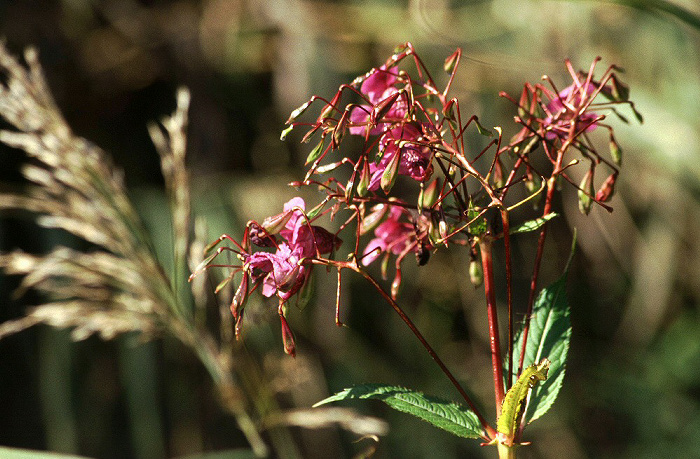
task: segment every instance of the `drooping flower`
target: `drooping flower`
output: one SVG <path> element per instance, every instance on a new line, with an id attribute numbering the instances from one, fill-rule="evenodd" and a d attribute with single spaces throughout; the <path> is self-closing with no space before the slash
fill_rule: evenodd
<path id="1" fill-rule="evenodd" d="M 403 119 L 407 112 L 406 99 L 398 95 L 399 89 L 395 86 L 397 81 L 397 74 L 384 65 L 373 70 L 361 85 L 360 91 L 366 97 L 370 104 L 355 107 L 350 114 L 351 125 L 349 129 L 350 134 L 364 136 L 366 132 L 366 127 L 371 121 L 371 115 L 375 107 L 379 107 L 383 104 L 390 104 L 381 118 L 390 119 Z M 370 135 L 377 135 L 388 129 L 389 123 L 377 121 L 376 125 L 370 127 Z"/>
<path id="2" fill-rule="evenodd" d="M 550 140 L 557 138 L 565 138 L 569 136 L 573 124 L 575 134 L 594 130 L 597 126 L 599 114 L 588 110 L 592 99 L 597 95 L 598 86 L 591 82 L 584 84 L 576 82 L 557 93 L 546 105 L 548 116 L 542 121 L 546 131 L 545 137 Z"/>
<path id="3" fill-rule="evenodd" d="M 373 162 L 369 167 L 370 175 L 369 190 L 376 190 L 380 187 L 382 176 L 394 160 L 396 155 L 400 155 L 397 174 L 408 176 L 418 181 L 426 181 L 432 173 L 432 150 L 426 145 L 421 143 L 422 132 L 413 124 L 406 123 L 389 130 L 380 138 L 380 148 L 384 152 L 378 164 Z"/>
<path id="4" fill-rule="evenodd" d="M 298 262 L 303 258 L 301 247 L 296 247 L 293 251 L 287 243 L 281 242 L 275 253 L 265 252 L 256 252 L 249 256 L 247 260 L 248 269 L 253 280 L 262 282 L 262 294 L 268 298 L 276 294 L 282 299 L 286 300 L 299 290 L 305 281 L 309 270 Z"/>
<path id="5" fill-rule="evenodd" d="M 402 208 L 397 206 L 392 206 L 385 221 L 378 225 L 374 232 L 375 237 L 367 245 L 363 253 L 362 263 L 366 266 L 375 261 L 378 257 L 387 252 L 397 255 L 404 253 L 416 240 L 416 233 L 413 225 L 407 222 L 401 222 L 400 219 L 404 212 Z"/>
<path id="6" fill-rule="evenodd" d="M 302 198 L 296 197 L 285 203 L 283 212 L 265 220 L 263 228 L 266 224 L 274 230 L 284 222 L 284 227 L 278 230 L 279 236 L 285 240 L 277 243 L 277 248 L 274 253 L 261 251 L 255 252 L 247 257 L 246 262 L 247 270 L 254 281 L 262 282 L 262 295 L 269 297 L 277 295 L 281 300 L 285 301 L 300 290 L 310 275 L 311 267 L 302 263 L 303 259 L 314 257 L 318 254 L 326 254 L 338 247 L 341 241 L 338 237 L 319 226 L 311 225 L 304 214 L 305 204 Z"/>

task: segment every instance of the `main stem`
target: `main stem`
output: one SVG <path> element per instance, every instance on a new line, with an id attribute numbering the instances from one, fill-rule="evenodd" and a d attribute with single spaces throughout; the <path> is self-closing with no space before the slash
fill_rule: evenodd
<path id="1" fill-rule="evenodd" d="M 504 245 L 506 260 L 507 305 L 508 319 L 508 365 L 506 383 L 506 389 L 509 389 L 513 383 L 513 320 L 514 313 L 513 309 L 512 286 L 512 272 L 509 216 L 508 212 L 505 208 L 501 208 L 501 213 L 503 225 Z"/>
<path id="2" fill-rule="evenodd" d="M 487 305 L 487 312 L 492 360 L 494 386 L 497 412 L 497 416 L 500 416 L 503 402 L 505 395 L 504 389 L 503 368 L 503 362 L 501 354 L 497 310 L 496 304 L 491 241 L 485 238 L 479 241 L 484 277 L 484 286 Z"/>

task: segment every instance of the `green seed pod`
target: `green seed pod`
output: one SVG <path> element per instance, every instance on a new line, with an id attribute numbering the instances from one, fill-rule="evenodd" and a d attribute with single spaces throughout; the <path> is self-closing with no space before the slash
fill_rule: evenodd
<path id="1" fill-rule="evenodd" d="M 469 265 L 469 274 L 471 283 L 473 284 L 475 288 L 480 286 L 483 282 L 483 269 L 480 261 L 476 260 L 472 260 Z"/>
<path id="2" fill-rule="evenodd" d="M 580 212 L 585 215 L 588 215 L 590 211 L 592 203 L 592 196 L 594 192 L 593 187 L 593 174 L 594 170 L 592 166 L 584 176 L 580 184 L 580 188 L 578 191 L 578 204 Z"/>

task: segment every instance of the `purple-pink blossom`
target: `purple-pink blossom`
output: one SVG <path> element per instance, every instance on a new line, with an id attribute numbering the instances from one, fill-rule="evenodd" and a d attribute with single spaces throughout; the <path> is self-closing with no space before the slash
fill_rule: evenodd
<path id="1" fill-rule="evenodd" d="M 575 134 L 585 131 L 591 131 L 597 127 L 597 122 L 599 115 L 594 112 L 587 111 L 588 107 L 598 88 L 595 84 L 590 83 L 583 85 L 576 82 L 561 91 L 550 100 L 546 107 L 549 114 L 544 120 L 544 125 L 547 130 L 546 137 L 551 140 L 557 138 L 565 138 L 569 135 L 572 123 L 575 123 Z"/>
<path id="2" fill-rule="evenodd" d="M 248 256 L 246 262 L 249 272 L 254 280 L 262 282 L 262 295 L 269 297 L 276 295 L 285 300 L 295 294 L 304 284 L 310 274 L 311 267 L 303 264 L 301 260 L 330 252 L 339 246 L 341 242 L 339 238 L 321 227 L 311 224 L 304 215 L 305 203 L 302 198 L 296 197 L 284 204 L 284 212 L 265 221 L 286 221 L 279 234 L 285 241 L 277 242 L 275 253 L 260 251 Z"/>
<path id="3" fill-rule="evenodd" d="M 375 237 L 367 245 L 363 253 L 362 263 L 367 266 L 374 261 L 383 253 L 387 252 L 398 255 L 406 251 L 415 240 L 415 230 L 412 224 L 399 221 L 404 212 L 402 208 L 397 206 L 392 206 L 385 221 L 378 225 L 374 232 Z"/>
<path id="4" fill-rule="evenodd" d="M 248 258 L 247 262 L 254 280 L 262 279 L 262 294 L 268 298 L 276 294 L 286 300 L 299 290 L 305 281 L 308 274 L 307 268 L 298 262 L 303 258 L 301 247 L 291 248 L 287 243 L 281 242 L 278 246 L 276 253 L 262 252 L 255 252 Z"/>
<path id="5" fill-rule="evenodd" d="M 351 111 L 350 116 L 351 127 L 349 129 L 350 134 L 364 136 L 366 132 L 366 127 L 370 121 L 370 116 L 375 106 L 379 105 L 394 96 L 399 90 L 395 85 L 397 81 L 397 74 L 390 70 L 384 65 L 377 69 L 374 69 L 361 85 L 360 92 L 369 100 L 370 105 L 363 105 L 356 107 Z M 382 118 L 393 119 L 403 119 L 407 112 L 407 106 L 405 98 L 397 97 Z M 388 123 L 378 123 L 370 128 L 370 134 L 376 136 L 388 128 Z"/>
<path id="6" fill-rule="evenodd" d="M 373 162 L 369 167 L 370 175 L 369 190 L 377 190 L 380 186 L 381 178 L 387 168 L 396 155 L 400 155 L 398 170 L 398 174 L 408 176 L 418 181 L 426 181 L 432 173 L 432 151 L 427 145 L 421 144 L 420 140 L 422 133 L 414 124 L 403 124 L 387 131 L 380 140 L 380 147 L 383 151 L 382 157 L 378 164 Z"/>

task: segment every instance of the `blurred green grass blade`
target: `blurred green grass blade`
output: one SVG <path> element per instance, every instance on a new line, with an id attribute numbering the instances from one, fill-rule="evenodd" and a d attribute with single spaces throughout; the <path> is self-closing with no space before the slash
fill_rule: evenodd
<path id="1" fill-rule="evenodd" d="M 41 451 L 29 450 L 4 447 L 0 447 L 0 457 L 4 459 L 88 459 L 84 456 L 66 455 L 57 453 Z"/>
<path id="2" fill-rule="evenodd" d="M 72 380 L 73 357 L 72 356 L 73 344 L 68 330 L 56 329 L 48 327 L 42 327 L 39 336 L 39 378 L 41 402 L 46 438 L 46 447 L 52 450 L 68 453 L 77 452 L 78 438 L 75 410 L 72 402 L 74 390 Z M 15 456 L 5 456 L 0 449 L 0 458 Z"/>
<path id="3" fill-rule="evenodd" d="M 664 13 L 674 17 L 683 22 L 697 29 L 700 29 L 700 16 L 681 6 L 665 0 L 610 0 L 608 1 L 648 12 L 659 13 Z"/>
<path id="4" fill-rule="evenodd" d="M 126 394 L 129 417 L 129 426 L 131 434 L 131 441 L 135 458 L 142 459 L 165 457 L 164 438 L 160 406 L 159 379 L 157 372 L 157 343 L 153 341 L 149 342 L 139 342 L 139 336 L 135 334 L 125 336 L 118 341 L 119 351 L 120 377 Z"/>
<path id="5" fill-rule="evenodd" d="M 184 456 L 177 459 L 254 459 L 257 457 L 251 449 L 240 449 L 233 449 L 229 450 L 206 453 Z"/>

